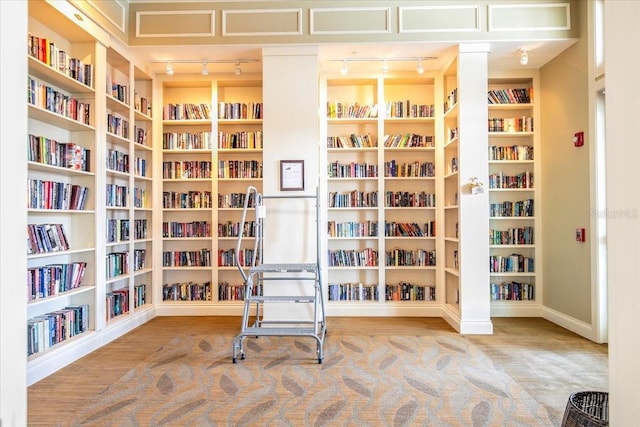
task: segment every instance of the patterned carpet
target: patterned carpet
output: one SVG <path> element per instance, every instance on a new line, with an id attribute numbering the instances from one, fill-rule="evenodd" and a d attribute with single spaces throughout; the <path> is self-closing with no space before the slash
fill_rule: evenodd
<path id="1" fill-rule="evenodd" d="M 281 337 L 248 338 L 245 343 L 246 359 L 232 364 L 231 336 L 183 336 L 175 338 L 96 397 L 93 404 L 79 411 L 70 425 L 81 426 L 353 426 L 552 426 L 546 410 L 509 376 L 498 368 L 470 341 L 454 333 L 431 336 L 339 336 L 332 338 L 330 333 L 324 343 L 324 362 L 318 365 L 315 340 L 305 338 Z"/>

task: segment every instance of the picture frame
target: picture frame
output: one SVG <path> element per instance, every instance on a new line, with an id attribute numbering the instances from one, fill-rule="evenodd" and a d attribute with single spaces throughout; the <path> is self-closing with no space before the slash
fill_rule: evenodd
<path id="1" fill-rule="evenodd" d="M 304 160 L 280 160 L 280 191 L 304 191 Z"/>

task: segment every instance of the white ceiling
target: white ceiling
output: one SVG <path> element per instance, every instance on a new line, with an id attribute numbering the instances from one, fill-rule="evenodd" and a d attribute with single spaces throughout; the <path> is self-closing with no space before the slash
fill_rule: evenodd
<path id="1" fill-rule="evenodd" d="M 337 44 L 320 45 L 319 50 L 321 73 L 339 73 L 343 58 L 371 58 L 388 59 L 389 73 L 404 71 L 416 71 L 416 60 L 394 62 L 394 58 L 436 57 L 437 59 L 423 61 L 424 70 L 441 70 L 455 53 L 456 43 L 435 42 L 413 43 Z M 218 73 L 233 73 L 236 59 L 255 59 L 259 62 L 240 64 L 243 73 L 260 73 L 262 68 L 261 62 L 262 50 L 261 46 L 240 45 L 226 46 L 186 45 L 188 46 L 133 47 L 141 59 L 149 63 L 149 71 L 161 74 L 165 72 L 166 61 L 171 61 L 176 74 L 187 73 L 201 73 L 203 60 L 225 60 L 231 63 L 209 63 L 207 67 L 211 75 Z M 541 67 L 575 42 L 570 40 L 533 41 L 532 42 L 512 41 L 490 42 L 489 68 L 492 72 L 514 70 L 526 68 L 536 69 Z M 370 73 L 381 66 L 381 62 L 351 61 L 349 65 L 349 72 L 354 74 L 363 73 Z M 519 64 L 520 49 L 527 49 L 530 62 L 525 66 Z M 180 60 L 193 61 L 189 64 L 179 63 Z"/>

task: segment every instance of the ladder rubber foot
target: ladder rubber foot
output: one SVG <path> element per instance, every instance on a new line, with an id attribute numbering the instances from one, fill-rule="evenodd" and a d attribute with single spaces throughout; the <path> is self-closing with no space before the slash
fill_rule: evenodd
<path id="1" fill-rule="evenodd" d="M 237 361 L 235 357 L 232 359 L 232 363 L 234 363 L 234 365 Z"/>

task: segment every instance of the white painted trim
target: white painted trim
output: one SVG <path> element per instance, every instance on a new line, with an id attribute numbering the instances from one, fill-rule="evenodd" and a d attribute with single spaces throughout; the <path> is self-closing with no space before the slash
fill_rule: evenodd
<path id="1" fill-rule="evenodd" d="M 164 37 L 215 37 L 215 10 L 200 10 L 178 11 L 173 11 L 140 11 L 136 12 L 136 27 L 135 29 L 136 37 L 141 38 Z M 192 15 L 199 14 L 209 14 L 211 18 L 211 33 L 173 33 L 151 34 L 140 34 L 140 22 L 141 16 L 148 15 L 179 15 L 181 14 L 188 14 Z"/>
<path id="2" fill-rule="evenodd" d="M 363 7 L 359 8 L 309 8 L 310 20 L 310 26 L 309 33 L 312 35 L 316 35 L 320 34 L 327 35 L 354 34 L 390 34 L 390 14 L 391 12 L 389 7 Z M 314 30 L 314 16 L 316 12 L 341 12 L 343 11 L 386 11 L 385 31 L 376 30 L 334 31 L 318 31 Z"/>
<path id="3" fill-rule="evenodd" d="M 571 30 L 570 9 L 570 3 L 545 3 L 541 4 L 537 4 L 508 4 L 500 5 L 492 4 L 488 6 L 488 32 L 513 31 L 540 31 L 563 30 Z M 520 27 L 498 28 L 493 28 L 492 21 L 492 11 L 495 9 L 504 9 L 525 8 L 523 7 L 532 8 L 551 8 L 562 7 L 565 9 L 565 13 L 567 25 L 563 27 Z"/>
<path id="4" fill-rule="evenodd" d="M 97 2 L 94 0 L 85 0 L 91 6 L 104 18 L 120 30 L 121 32 L 126 33 L 125 16 L 126 18 L 126 9 L 124 5 L 119 2 L 121 1 L 116 0 L 114 1 L 116 5 L 120 6 L 121 10 L 121 21 L 122 22 L 118 23 L 113 20 L 107 15 L 97 6 Z"/>
<path id="5" fill-rule="evenodd" d="M 566 329 L 584 337 L 590 340 L 594 340 L 594 329 L 591 325 L 547 307 L 543 307 L 542 317 Z"/>
<path id="6" fill-rule="evenodd" d="M 481 31 L 480 18 L 480 5 L 460 5 L 456 6 L 417 6 L 405 7 L 399 6 L 398 13 L 399 26 L 398 31 L 400 34 L 419 33 L 453 32 L 470 32 Z M 475 28 L 457 28 L 433 29 L 407 30 L 403 28 L 403 12 L 411 10 L 435 10 L 438 9 L 476 9 L 476 17 Z"/>
<path id="7" fill-rule="evenodd" d="M 530 304 L 521 301 L 505 302 L 499 301 L 501 302 L 492 302 L 491 307 L 491 317 L 542 317 L 543 307 L 540 303 Z"/>
<path id="8" fill-rule="evenodd" d="M 302 8 L 290 8 L 288 9 L 256 9 L 234 10 L 222 10 L 222 36 L 266 36 L 270 35 L 274 36 L 297 35 L 302 35 Z M 260 14 L 273 13 L 289 13 L 293 12 L 297 13 L 297 31 L 292 32 L 288 31 L 275 32 L 254 32 L 232 33 L 227 31 L 227 16 L 234 14 L 256 13 Z"/>
<path id="9" fill-rule="evenodd" d="M 493 325 L 491 320 L 485 320 L 473 321 L 461 321 L 460 326 L 459 333 L 463 335 L 493 335 Z"/>

